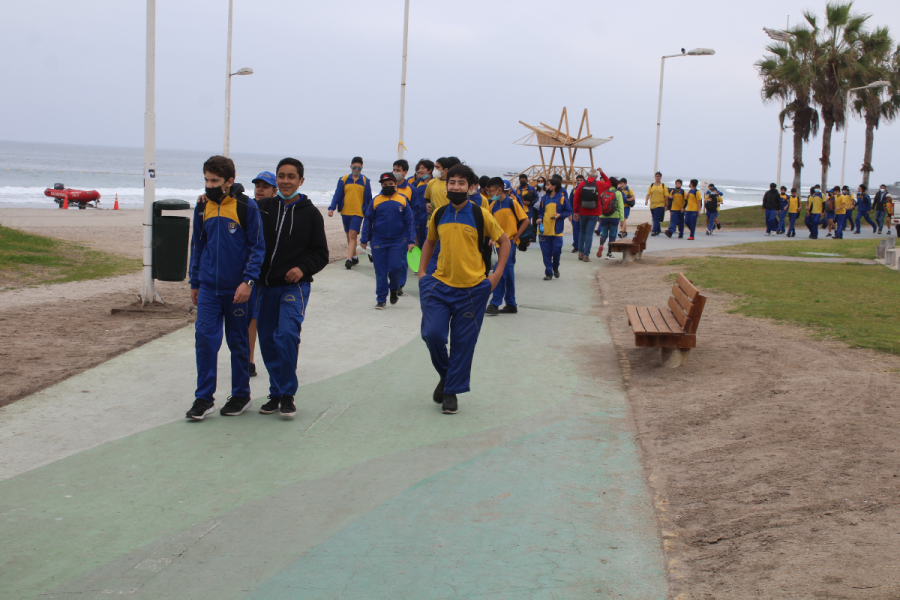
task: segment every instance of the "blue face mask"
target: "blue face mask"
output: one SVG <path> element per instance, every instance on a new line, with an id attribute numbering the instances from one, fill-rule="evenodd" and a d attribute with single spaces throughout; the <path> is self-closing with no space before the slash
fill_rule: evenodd
<path id="1" fill-rule="evenodd" d="M 499 195 L 494 195 L 489 199 L 493 202 L 498 201 L 499 199 Z"/>
<path id="2" fill-rule="evenodd" d="M 300 194 L 299 190 L 297 190 L 294 194 L 289 197 L 285 197 L 281 191 L 279 190 L 277 193 L 278 197 L 285 201 L 289 201 L 295 198 Z"/>

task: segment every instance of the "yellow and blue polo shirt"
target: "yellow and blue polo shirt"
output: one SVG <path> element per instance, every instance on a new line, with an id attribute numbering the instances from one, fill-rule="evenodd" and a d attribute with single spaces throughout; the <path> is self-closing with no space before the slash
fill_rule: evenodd
<path id="1" fill-rule="evenodd" d="M 813 195 L 808 198 L 807 202 L 808 212 L 812 214 L 822 214 L 823 210 L 823 197 L 820 195 Z"/>
<path id="2" fill-rule="evenodd" d="M 788 199 L 788 213 L 796 214 L 800 212 L 800 198 L 797 196 L 790 196 Z"/>
<path id="3" fill-rule="evenodd" d="M 519 222 L 528 218 L 524 210 L 515 197 L 507 195 L 505 199 L 493 202 L 491 206 L 491 212 L 506 235 L 512 239 L 518 231 L 519 227 Z"/>
<path id="4" fill-rule="evenodd" d="M 684 209 L 686 204 L 686 191 L 682 188 L 678 188 L 676 187 L 669 191 L 672 196 L 671 210 L 680 211 Z"/>
<path id="5" fill-rule="evenodd" d="M 481 210 L 483 214 L 485 236 L 496 242 L 501 238 L 504 232 L 489 211 L 475 205 L 471 202 L 466 202 L 458 211 L 452 204 L 443 211 L 441 222 L 436 224 L 433 218 L 429 221 L 427 239 L 433 242 L 440 242 L 440 252 L 433 276 L 444 284 L 456 288 L 471 288 L 485 280 L 485 261 L 480 251 L 476 224 L 472 210 Z"/>
<path id="6" fill-rule="evenodd" d="M 433 179 L 428 182 L 425 192 L 424 197 L 427 202 L 432 204 L 432 213 L 442 206 L 449 204 L 449 201 L 447 197 L 447 183 L 445 180 Z"/>
<path id="7" fill-rule="evenodd" d="M 329 210 L 338 210 L 342 215 L 363 217 L 372 199 L 370 183 L 368 178 L 362 175 L 354 182 L 351 175 L 345 175 L 338 182 Z"/>
<path id="8" fill-rule="evenodd" d="M 686 197 L 686 206 L 685 210 L 688 212 L 699 212 L 702 201 L 702 196 L 700 191 L 696 189 L 688 190 Z"/>
<path id="9" fill-rule="evenodd" d="M 666 199 L 669 194 L 669 191 L 666 185 L 662 183 L 658 184 L 650 184 L 648 191 L 650 195 L 650 200 L 649 205 L 651 209 L 662 207 L 664 207 L 666 203 Z"/>

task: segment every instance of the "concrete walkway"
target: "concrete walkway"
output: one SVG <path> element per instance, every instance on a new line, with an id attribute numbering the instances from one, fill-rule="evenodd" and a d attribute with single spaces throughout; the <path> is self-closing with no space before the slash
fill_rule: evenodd
<path id="1" fill-rule="evenodd" d="M 430 397 L 437 379 L 418 333 L 420 315 L 414 277 L 399 304 L 375 312 L 373 272 L 365 258 L 353 273 L 333 264 L 315 279 L 300 352 L 298 414 L 291 422 L 252 411 L 234 419 L 215 415 L 198 424 L 183 420 L 195 383 L 192 329 L 178 331 L 0 410 L 0 598 L 276 599 L 281 598 L 621 598 L 650 599 L 666 597 L 665 572 L 652 506 L 644 481 L 617 362 L 593 276 L 601 263 L 582 265 L 565 253 L 561 279 L 545 282 L 537 248 L 520 255 L 517 271 L 519 314 L 486 318 L 476 354 L 471 393 L 461 396 L 459 415 L 443 416 Z M 267 394 L 263 369 L 252 385 L 256 408 Z M 227 350 L 220 353 L 220 381 L 228 382 Z M 221 406 L 228 391 L 220 385 L 216 403 Z"/>

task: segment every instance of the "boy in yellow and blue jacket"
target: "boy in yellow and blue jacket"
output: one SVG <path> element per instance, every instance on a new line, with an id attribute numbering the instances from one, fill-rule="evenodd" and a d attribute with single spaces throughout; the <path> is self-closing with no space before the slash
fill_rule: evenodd
<path id="1" fill-rule="evenodd" d="M 490 209 L 491 213 L 511 242 L 510 253 L 503 274 L 494 290 L 492 298 L 485 312 L 490 316 L 502 314 L 517 314 L 517 308 L 515 296 L 515 280 L 514 267 L 516 260 L 516 245 L 529 223 L 528 216 L 515 196 L 508 194 L 504 180 L 498 177 L 489 179 L 485 188 L 490 195 Z M 498 308 L 505 299 L 505 305 L 503 309 Z"/>
<path id="2" fill-rule="evenodd" d="M 547 193 L 541 200 L 537 210 L 539 217 L 536 222 L 541 230 L 539 239 L 545 270 L 544 280 L 549 280 L 560 277 L 559 267 L 562 247 L 565 219 L 573 214 L 571 205 L 566 199 L 565 193 L 562 188 L 562 180 L 557 176 L 553 176 L 548 184 Z"/>
<path id="3" fill-rule="evenodd" d="M 345 263 L 345 268 L 350 269 L 359 262 L 356 252 L 358 237 L 366 211 L 372 200 L 372 194 L 369 179 L 361 174 L 364 160 L 360 157 L 354 157 L 351 162 L 351 174 L 343 176 L 338 182 L 328 212 L 329 218 L 334 215 L 335 210 L 340 212 L 348 244 L 348 257 Z"/>
<path id="4" fill-rule="evenodd" d="M 391 304 L 397 304 L 401 273 L 406 267 L 406 254 L 414 245 L 414 219 L 408 197 L 397 191 L 396 179 L 392 173 L 383 173 L 380 178 L 382 193 L 374 199 L 367 211 L 361 238 L 361 245 L 364 250 L 371 239 L 372 255 L 376 277 L 376 309 L 384 310 L 389 290 Z"/>

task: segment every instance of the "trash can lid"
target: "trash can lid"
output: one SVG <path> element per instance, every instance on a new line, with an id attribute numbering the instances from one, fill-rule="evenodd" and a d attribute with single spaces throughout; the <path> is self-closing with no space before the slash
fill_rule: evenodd
<path id="1" fill-rule="evenodd" d="M 154 201 L 153 206 L 155 210 L 188 210 L 191 208 L 191 204 L 185 200 L 175 199 L 164 199 L 160 200 Z"/>

